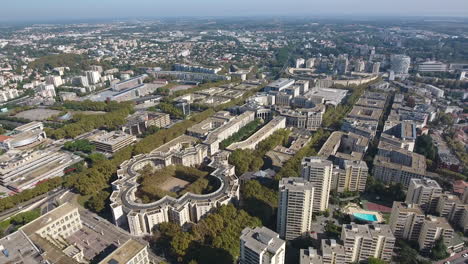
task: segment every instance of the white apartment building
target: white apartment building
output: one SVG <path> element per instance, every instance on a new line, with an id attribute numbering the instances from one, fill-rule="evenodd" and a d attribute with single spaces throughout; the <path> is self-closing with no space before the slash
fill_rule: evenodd
<path id="1" fill-rule="evenodd" d="M 414 204 L 409 204 L 402 202 L 395 202 L 394 201 L 390 218 L 390 227 L 396 239 L 404 239 L 412 241 L 417 241 L 420 234 L 422 225 L 425 217 L 424 213 L 418 205 Z"/>
<path id="2" fill-rule="evenodd" d="M 337 186 L 337 191 L 341 193 L 342 192 L 346 191 L 357 192 L 355 191 L 362 192 L 365 190 L 368 174 L 368 168 L 366 163 L 362 160 L 358 161 L 346 160 L 344 162 L 344 170 L 340 173 L 338 173 Z"/>
<path id="3" fill-rule="evenodd" d="M 63 85 L 63 81 L 61 77 L 62 76 L 47 76 L 46 79 L 46 84 L 51 85 L 55 85 L 53 86 L 58 87 L 62 85 Z"/>
<path id="4" fill-rule="evenodd" d="M 333 166 L 332 162 L 321 157 L 307 157 L 302 160 L 302 178 L 314 184 L 315 189 L 314 194 L 313 208 L 313 212 L 317 212 L 324 211 L 328 209 L 329 196 L 331 188 L 332 182 Z"/>
<path id="5" fill-rule="evenodd" d="M 371 257 L 377 258 L 389 262 L 391 261 L 395 240 L 394 236 L 388 225 L 380 225 L 376 224 L 372 225 L 360 225 L 353 223 L 349 224 L 343 224 L 341 238 L 343 240 L 347 263 L 366 261 Z"/>
<path id="6" fill-rule="evenodd" d="M 7 89 L 5 90 L 1 90 L 0 93 L 0 102 L 5 102 L 16 98 L 19 97 L 19 91 L 16 89 Z"/>
<path id="7" fill-rule="evenodd" d="M 97 71 L 86 71 L 86 76 L 88 80 L 89 84 L 96 84 L 100 82 L 101 76 L 99 72 Z"/>
<path id="8" fill-rule="evenodd" d="M 254 229 L 247 227 L 242 232 L 240 239 L 240 264 L 285 264 L 285 241 L 279 238 L 279 235 L 273 231 L 265 227 L 257 227 Z"/>
<path id="9" fill-rule="evenodd" d="M 292 240 L 304 235 L 311 230 L 314 193 L 314 187 L 312 183 L 300 178 L 284 178 L 279 183 L 279 194 L 278 211 L 277 230 L 281 238 L 288 240 Z"/>
<path id="10" fill-rule="evenodd" d="M 442 189 L 436 181 L 428 179 L 411 179 L 410 183 L 406 197 L 405 202 L 409 204 L 418 204 L 424 212 L 435 212 L 437 205 L 439 199 L 442 194 Z"/>
<path id="11" fill-rule="evenodd" d="M 450 244 L 454 234 L 454 231 L 446 219 L 442 217 L 428 216 L 425 220 L 422 226 L 420 235 L 418 241 L 421 253 L 425 254 L 429 253 L 432 248 L 435 244 L 438 239 L 443 238 L 445 245 L 448 246 Z"/>

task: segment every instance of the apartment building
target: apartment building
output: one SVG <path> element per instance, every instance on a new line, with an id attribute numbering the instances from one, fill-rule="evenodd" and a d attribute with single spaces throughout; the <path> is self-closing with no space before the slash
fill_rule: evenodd
<path id="1" fill-rule="evenodd" d="M 468 209 L 468 205 L 463 203 L 458 196 L 450 194 L 442 194 L 439 199 L 437 205 L 436 211 L 441 217 L 445 217 L 449 222 L 455 224 L 459 224 L 462 219 L 465 210 Z"/>
<path id="2" fill-rule="evenodd" d="M 257 227 L 254 229 L 247 227 L 242 231 L 240 239 L 240 264 L 285 264 L 285 241 L 279 238 L 279 235 L 273 231 L 265 227 Z"/>
<path id="3" fill-rule="evenodd" d="M 409 204 L 402 202 L 395 202 L 394 201 L 390 218 L 390 227 L 396 239 L 404 239 L 412 241 L 417 241 L 419 237 L 421 230 L 422 225 L 425 217 L 424 213 L 418 205 L 414 204 Z"/>
<path id="4" fill-rule="evenodd" d="M 340 171 L 337 176 L 337 183 L 336 190 L 340 193 L 347 191 L 356 192 L 363 192 L 366 186 L 368 174 L 368 169 L 367 165 L 364 161 L 360 160 L 359 161 L 345 160 L 344 163 L 344 169 Z"/>
<path id="5" fill-rule="evenodd" d="M 341 238 L 343 241 L 347 263 L 366 261 L 371 257 L 381 259 L 390 263 L 395 242 L 395 238 L 389 226 L 376 224 L 359 225 L 354 223 L 349 224 L 343 224 Z"/>
<path id="6" fill-rule="evenodd" d="M 312 183 L 315 188 L 314 195 L 313 208 L 313 212 L 317 212 L 324 211 L 328 209 L 329 196 L 332 185 L 333 166 L 332 162 L 321 157 L 307 157 L 302 160 L 302 178 Z"/>
<path id="7" fill-rule="evenodd" d="M 436 181 L 428 179 L 411 179 L 410 183 L 406 197 L 405 202 L 409 204 L 418 204 L 424 212 L 433 212 L 436 210 L 438 201 L 442 194 L 442 189 Z"/>
<path id="8" fill-rule="evenodd" d="M 304 235 L 311 230 L 313 206 L 314 194 L 314 185 L 302 178 L 284 178 L 279 183 L 278 219 L 277 222 L 277 230 L 281 238 L 288 240 L 292 240 Z"/>
<path id="9" fill-rule="evenodd" d="M 347 263 L 346 258 L 345 249 L 343 245 L 338 243 L 335 239 L 321 239 L 321 254 L 318 253 L 316 249 L 310 247 L 307 249 L 300 249 L 300 260 L 299 264 L 343 264 Z"/>
<path id="10" fill-rule="evenodd" d="M 424 254 L 428 254 L 435 244 L 437 240 L 442 238 L 446 246 L 449 246 L 454 235 L 454 231 L 446 219 L 442 217 L 428 216 L 425 220 L 422 226 L 421 231 L 418 242 L 420 248 L 420 252 Z"/>

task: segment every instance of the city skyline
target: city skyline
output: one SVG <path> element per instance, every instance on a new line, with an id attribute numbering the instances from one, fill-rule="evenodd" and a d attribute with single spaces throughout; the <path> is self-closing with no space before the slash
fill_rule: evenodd
<path id="1" fill-rule="evenodd" d="M 87 0 L 76 2 L 63 2 L 51 0 L 39 1 L 23 0 L 3 3 L 0 12 L 0 22 L 70 21 L 75 20 L 97 20 L 141 18 L 188 17 L 228 17 L 251 16 L 284 16 L 287 9 L 287 16 L 334 16 L 338 15 L 345 16 L 361 16 L 378 18 L 382 16 L 418 16 L 466 17 L 464 10 L 468 10 L 468 2 L 461 0 L 451 0 L 449 5 L 433 0 L 426 1 L 418 0 L 412 1 L 409 5 L 407 1 L 399 0 L 376 4 L 370 0 L 351 0 L 313 1 L 295 0 L 288 2 L 259 0 L 254 3 L 245 0 L 241 0 L 234 6 L 217 1 L 207 0 L 197 1 L 196 3 L 184 0 L 171 1 L 170 3 L 156 4 L 152 1 L 144 0 L 137 0 L 132 2 L 132 6 L 125 6 L 125 2 L 119 0 L 115 1 L 104 0 L 97 3 Z M 28 9 L 23 8 L 28 5 Z"/>

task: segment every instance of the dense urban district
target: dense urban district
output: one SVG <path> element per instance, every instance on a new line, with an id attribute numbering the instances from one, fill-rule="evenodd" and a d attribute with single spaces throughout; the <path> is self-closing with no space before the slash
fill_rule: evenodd
<path id="1" fill-rule="evenodd" d="M 53 264 L 93 263 L 110 264 L 181 263 L 301 264 L 386 263 L 464 263 L 468 255 L 468 21 L 459 19 L 344 20 L 292 18 L 198 19 L 194 18 L 101 23 L 0 25 L 0 263 Z"/>

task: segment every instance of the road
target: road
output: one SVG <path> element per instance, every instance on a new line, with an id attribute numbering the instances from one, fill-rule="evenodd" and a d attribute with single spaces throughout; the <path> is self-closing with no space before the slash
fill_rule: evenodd
<path id="1" fill-rule="evenodd" d="M 468 258 L 464 258 L 462 255 L 466 253 L 468 253 L 468 249 L 455 254 L 455 255 L 438 262 L 436 263 L 438 264 L 442 264 L 448 261 L 450 261 L 450 264 L 458 264 L 465 263 L 465 260 L 467 264 L 468 262 Z"/>
<path id="2" fill-rule="evenodd" d="M 4 221 L 3 220 L 12 216 L 31 206 L 41 200 L 45 198 L 47 198 L 46 200 L 36 206 L 35 207 L 35 208 L 40 207 L 44 205 L 45 203 L 49 203 L 54 201 L 56 197 L 66 192 L 66 190 L 64 189 L 54 189 L 54 190 L 36 197 L 30 200 L 20 204 L 14 207 L 1 213 L 0 214 L 0 221 Z M 34 208 L 31 208 L 31 210 L 34 209 Z"/>

